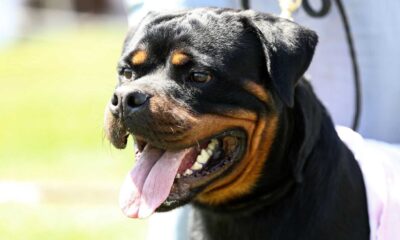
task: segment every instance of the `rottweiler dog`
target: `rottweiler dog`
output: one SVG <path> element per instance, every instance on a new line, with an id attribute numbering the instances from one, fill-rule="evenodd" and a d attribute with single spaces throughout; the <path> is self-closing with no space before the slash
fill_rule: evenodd
<path id="1" fill-rule="evenodd" d="M 118 67 L 119 80 L 111 100 L 106 109 L 105 120 L 106 136 L 116 148 L 125 148 L 129 135 L 133 136 L 136 148 L 136 164 L 127 177 L 121 190 L 120 203 L 124 213 L 132 218 L 144 218 L 156 211 L 167 211 L 189 203 L 194 206 L 193 227 L 190 231 L 192 239 L 249 239 L 360 240 L 369 238 L 369 226 L 365 187 L 360 169 L 352 153 L 339 138 L 329 115 L 303 76 L 311 61 L 318 40 L 316 33 L 291 21 L 267 14 L 240 10 L 207 8 L 165 13 L 149 13 L 142 22 L 128 33 Z"/>

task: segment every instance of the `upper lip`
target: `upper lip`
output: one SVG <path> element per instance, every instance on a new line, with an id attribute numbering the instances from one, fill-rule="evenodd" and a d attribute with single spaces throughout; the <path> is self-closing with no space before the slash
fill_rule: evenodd
<path id="1" fill-rule="evenodd" d="M 246 138 L 246 134 L 242 130 L 234 128 L 235 129 L 231 129 L 223 131 L 214 135 L 210 136 L 198 141 L 197 140 L 191 143 L 182 145 L 178 144 L 173 144 L 175 145 L 166 148 L 165 146 L 161 146 L 155 142 L 148 139 L 149 138 L 138 136 L 134 136 L 137 146 L 140 152 L 143 149 L 146 144 L 150 144 L 155 147 L 165 150 L 179 150 L 195 146 L 196 145 L 200 145 L 214 138 L 221 138 L 225 136 L 233 136 L 238 138 L 239 139 L 244 139 Z M 239 144 L 240 146 L 244 144 Z"/>

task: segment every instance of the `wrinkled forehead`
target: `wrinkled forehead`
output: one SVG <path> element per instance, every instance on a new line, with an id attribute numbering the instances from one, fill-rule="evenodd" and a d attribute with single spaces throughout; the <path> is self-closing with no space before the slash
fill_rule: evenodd
<path id="1" fill-rule="evenodd" d="M 244 33 L 244 28 L 242 23 L 238 17 L 231 13 L 201 10 L 194 10 L 173 14 L 149 14 L 136 29 L 136 31 L 128 36 L 125 44 L 124 55 L 128 54 L 138 49 L 143 48 L 158 54 L 160 56 L 175 49 L 183 49 L 211 55 L 215 57 L 222 56 L 227 54 L 221 54 L 240 47 Z"/>

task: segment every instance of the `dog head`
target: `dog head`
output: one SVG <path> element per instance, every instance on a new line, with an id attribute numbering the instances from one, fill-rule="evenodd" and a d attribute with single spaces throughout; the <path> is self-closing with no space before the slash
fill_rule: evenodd
<path id="1" fill-rule="evenodd" d="M 119 78 L 116 89 L 105 113 L 105 134 L 115 147 L 124 149 L 129 135 L 134 136 L 136 148 L 136 164 L 129 174 L 122 188 L 120 200 L 124 213 L 131 217 L 145 217 L 156 211 L 166 211 L 192 201 L 212 205 L 223 204 L 250 193 L 258 181 L 276 135 L 281 111 L 294 105 L 294 90 L 297 82 L 310 64 L 317 41 L 315 33 L 290 21 L 270 15 L 247 11 L 212 9 L 196 9 L 171 14 L 151 13 L 127 36 L 118 68 Z"/>

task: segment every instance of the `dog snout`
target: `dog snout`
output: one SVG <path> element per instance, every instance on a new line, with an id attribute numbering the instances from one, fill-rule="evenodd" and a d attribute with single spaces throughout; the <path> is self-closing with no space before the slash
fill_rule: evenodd
<path id="1" fill-rule="evenodd" d="M 123 116 L 129 116 L 138 111 L 147 103 L 150 98 L 150 95 L 142 91 L 138 90 L 134 90 L 122 87 L 117 88 L 113 95 L 111 100 L 109 106 L 110 111 L 116 116 L 122 117 Z"/>

